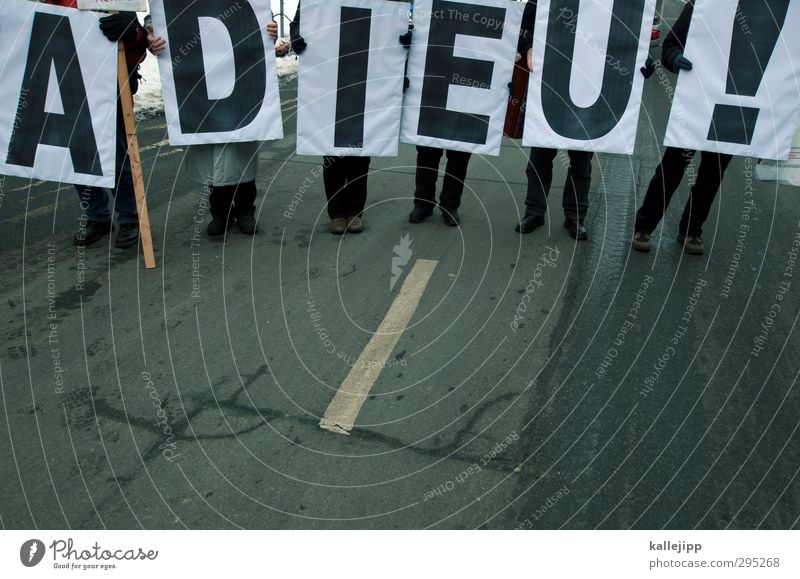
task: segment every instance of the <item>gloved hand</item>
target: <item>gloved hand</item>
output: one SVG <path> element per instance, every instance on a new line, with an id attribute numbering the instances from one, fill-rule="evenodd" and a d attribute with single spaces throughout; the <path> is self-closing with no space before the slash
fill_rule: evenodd
<path id="1" fill-rule="evenodd" d="M 649 79 L 653 75 L 655 71 L 655 64 L 651 57 L 648 56 L 644 68 L 643 66 L 640 70 L 645 79 Z"/>
<path id="2" fill-rule="evenodd" d="M 403 92 L 406 92 L 407 90 L 410 86 L 410 80 L 408 77 L 404 77 Z"/>
<path id="3" fill-rule="evenodd" d="M 511 93 L 513 93 L 515 88 L 515 85 L 513 81 L 508 83 L 508 88 Z"/>
<path id="4" fill-rule="evenodd" d="M 412 33 L 410 29 L 408 32 L 400 36 L 399 39 L 400 43 L 406 48 L 410 48 L 412 39 Z"/>
<path id="5" fill-rule="evenodd" d="M 121 40 L 124 42 L 131 42 L 136 41 L 138 35 L 142 28 L 136 16 L 135 12 L 121 12 L 119 13 L 106 16 L 100 19 L 100 28 L 104 35 L 112 42 L 117 42 Z"/>
<path id="6" fill-rule="evenodd" d="M 693 69 L 693 65 L 691 61 L 686 58 L 682 53 L 675 60 L 674 67 L 679 70 L 685 70 L 689 71 Z"/>
<path id="7" fill-rule="evenodd" d="M 298 55 L 302 54 L 306 50 L 307 46 L 306 42 L 302 36 L 299 36 L 293 40 L 292 39 L 291 46 L 293 51 Z"/>

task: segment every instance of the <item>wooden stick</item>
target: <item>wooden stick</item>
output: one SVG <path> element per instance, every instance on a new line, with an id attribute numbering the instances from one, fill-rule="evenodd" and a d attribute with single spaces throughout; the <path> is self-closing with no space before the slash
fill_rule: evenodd
<path id="1" fill-rule="evenodd" d="M 133 98 L 131 90 L 127 62 L 123 42 L 120 40 L 118 52 L 118 72 L 120 99 L 124 119 L 128 145 L 128 156 L 130 161 L 139 221 L 139 230 L 146 268 L 151 270 L 156 267 L 149 216 L 136 128 Z"/>

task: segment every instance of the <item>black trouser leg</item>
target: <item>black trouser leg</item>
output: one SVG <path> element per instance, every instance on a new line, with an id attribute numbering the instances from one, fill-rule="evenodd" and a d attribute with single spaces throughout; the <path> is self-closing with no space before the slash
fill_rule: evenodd
<path id="1" fill-rule="evenodd" d="M 653 231 L 661 220 L 675 192 L 683 179 L 686 169 L 689 165 L 696 151 L 670 147 L 666 149 L 663 158 L 650 183 L 643 202 L 637 213 L 635 229 L 649 233 Z"/>
<path id="2" fill-rule="evenodd" d="M 570 164 L 563 194 L 562 204 L 565 218 L 575 220 L 583 223 L 588 212 L 589 192 L 591 186 L 592 164 L 593 152 L 569 151 Z"/>
<path id="3" fill-rule="evenodd" d="M 726 170 L 732 160 L 732 156 L 710 152 L 703 152 L 696 182 L 692 188 L 683 213 L 679 228 L 679 232 L 684 235 L 702 235 L 702 227 L 707 219 L 718 192 Z"/>
<path id="4" fill-rule="evenodd" d="M 460 206 L 468 167 L 472 154 L 464 152 L 451 150 L 446 150 L 447 162 L 442 191 L 440 197 L 440 206 L 446 210 L 457 210 Z"/>
<path id="5" fill-rule="evenodd" d="M 331 219 L 342 218 L 347 218 L 347 205 L 344 188 L 347 183 L 345 161 L 346 157 L 340 157 L 331 156 L 323 158 L 323 178 L 326 196 L 328 201 L 328 214 Z"/>
<path id="6" fill-rule="evenodd" d="M 234 186 L 209 186 L 209 202 L 210 212 L 212 216 L 224 219 L 235 216 L 232 209 L 233 199 L 236 187 Z"/>
<path id="7" fill-rule="evenodd" d="M 371 157 L 348 157 L 347 183 L 345 187 L 345 199 L 347 203 L 346 216 L 350 218 L 362 215 L 366 205 L 368 192 L 368 176 Z"/>
<path id="8" fill-rule="evenodd" d="M 256 212 L 255 202 L 257 194 L 257 188 L 255 180 L 239 184 L 234 187 L 234 194 L 233 198 L 234 212 L 235 216 L 254 216 Z"/>
<path id="9" fill-rule="evenodd" d="M 415 204 L 422 205 L 432 209 L 436 202 L 436 186 L 438 178 L 439 163 L 444 152 L 442 149 L 422 146 L 417 146 L 416 188 L 415 189 Z"/>
<path id="10" fill-rule="evenodd" d="M 553 170 L 552 165 L 557 153 L 557 149 L 535 148 L 531 148 L 529 162 L 526 171 L 528 181 L 526 201 L 526 214 L 532 216 L 544 216 L 547 211 L 547 200 L 552 182 L 552 176 Z"/>

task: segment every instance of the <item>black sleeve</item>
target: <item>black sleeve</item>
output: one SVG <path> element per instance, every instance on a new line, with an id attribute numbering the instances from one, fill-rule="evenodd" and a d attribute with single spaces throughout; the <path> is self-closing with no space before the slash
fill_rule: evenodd
<path id="1" fill-rule="evenodd" d="M 667 36 L 664 41 L 662 49 L 662 65 L 670 71 L 677 74 L 679 72 L 674 68 L 675 61 L 684 51 L 684 47 L 687 39 L 693 12 L 693 2 L 688 2 Z"/>
<path id="2" fill-rule="evenodd" d="M 536 12 L 537 0 L 528 0 L 525 6 L 519 38 L 518 45 L 518 52 L 525 58 L 528 51 L 532 46 Z"/>
<path id="3" fill-rule="evenodd" d="M 300 2 L 298 2 L 298 6 L 294 18 L 290 24 L 290 39 L 293 44 L 300 36 Z"/>

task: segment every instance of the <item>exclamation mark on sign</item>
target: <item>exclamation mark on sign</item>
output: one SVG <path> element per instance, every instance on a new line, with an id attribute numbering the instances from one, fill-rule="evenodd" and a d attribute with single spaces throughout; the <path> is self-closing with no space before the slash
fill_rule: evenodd
<path id="1" fill-rule="evenodd" d="M 785 22 L 791 0 L 739 0 L 734 26 L 729 63 L 726 94 L 755 98 Z M 707 140 L 712 141 L 751 145 L 760 109 L 751 107 L 716 104 Z"/>

